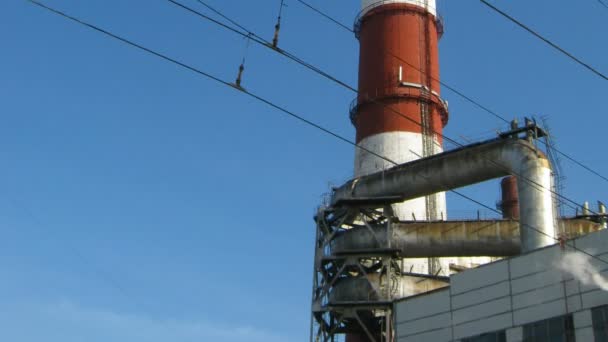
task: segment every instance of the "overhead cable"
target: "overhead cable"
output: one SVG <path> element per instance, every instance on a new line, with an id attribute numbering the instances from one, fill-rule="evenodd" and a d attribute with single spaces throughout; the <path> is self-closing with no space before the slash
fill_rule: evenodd
<path id="1" fill-rule="evenodd" d="M 599 3 L 604 7 L 608 9 L 608 4 L 602 0 L 597 0 L 598 4 Z"/>
<path id="2" fill-rule="evenodd" d="M 235 21 L 228 17 L 224 15 L 219 11 L 214 8 L 210 5 L 205 2 L 200 0 L 195 0 L 199 3 L 213 12 L 229 22 L 244 31 L 248 31 L 248 30 Z"/>
<path id="3" fill-rule="evenodd" d="M 104 29 L 89 23 L 48 6 L 36 0 L 26 0 L 31 3 L 47 10 L 53 13 L 96 31 L 117 40 L 130 46 L 155 56 L 176 65 L 186 69 L 222 85 L 228 86 L 238 90 L 242 93 L 251 97 L 265 104 L 306 124 L 322 131 L 338 139 L 366 152 L 368 152 L 397 166 L 396 162 L 358 145 L 354 142 L 328 129 L 274 103 L 258 95 L 240 88 L 236 88 L 230 83 L 199 69 L 173 58 L 115 34 Z M 608 262 L 598 257 L 565 242 L 565 245 L 584 254 L 608 264 Z M 469 197 L 454 190 L 449 190 L 465 198 L 469 199 L 482 206 L 499 214 L 500 211 L 483 204 Z M 525 223 L 526 227 L 541 234 L 551 238 L 561 243 L 561 240 Z"/>
<path id="4" fill-rule="evenodd" d="M 480 0 L 482 3 L 493 10 L 509 20 L 528 32 L 568 57 L 593 73 L 597 75 L 607 81 L 608 81 L 608 76 L 607 76 L 598 70 L 587 63 L 578 58 L 555 43 L 544 37 L 532 29 L 510 15 L 485 0 Z"/>
<path id="5" fill-rule="evenodd" d="M 340 85 L 341 85 L 358 94 L 358 90 L 352 87 L 323 71 L 313 65 L 302 60 L 298 57 L 281 49 L 274 49 L 269 43 L 250 31 L 246 32 L 242 32 L 210 17 L 175 0 L 166 0 L 169 2 L 198 16 L 202 18 L 217 24 L 229 30 L 242 36 L 250 36 L 255 37 L 252 41 L 279 53 L 333 81 Z M 409 117 L 380 101 L 372 99 L 371 102 L 383 106 L 391 112 L 421 127 L 423 127 L 422 123 L 417 121 L 414 119 Z M 566 204 L 573 209 L 579 208 L 580 204 L 573 200 L 559 193 L 552 189 L 548 189 L 554 196 L 569 204 Z M 441 133 L 435 133 L 440 137 L 458 147 L 462 147 L 465 146 L 456 140 Z M 543 188 L 545 187 L 530 179 L 522 178 L 531 184 Z M 496 163 L 493 160 L 488 160 L 492 163 Z M 515 176 L 521 177 L 521 175 L 515 174 Z"/>
<path id="6" fill-rule="evenodd" d="M 432 76 L 430 76 L 432 80 L 439 82 L 444 87 L 468 102 L 474 105 L 489 114 L 506 123 L 510 123 L 510 121 L 500 114 L 484 105 L 479 102 L 455 87 L 446 83 L 443 81 Z M 605 181 L 608 182 L 608 178 L 597 171 L 564 152 L 554 147 L 552 148 L 554 151 L 575 164 Z M 305 1 L 301 0 L 296 0 L 317 13 L 335 23 L 341 27 L 347 27 L 326 13 L 314 7 Z M 389 52 L 392 57 L 406 64 L 410 67 L 418 71 L 422 71 L 420 69 L 398 56 Z M 355 32 L 352 29 L 347 29 L 351 32 Z M 545 143 L 541 139 L 541 143 Z"/>
<path id="7" fill-rule="evenodd" d="M 223 85 L 232 87 L 249 96 L 273 108 L 298 120 L 303 123 L 313 127 L 356 148 L 371 154 L 388 162 L 394 165 L 398 165 L 398 163 L 388 158 L 357 144 L 349 139 L 297 114 L 266 99 L 242 88 L 237 88 L 232 84 L 208 73 L 178 60 L 117 35 L 106 30 L 50 7 L 36 0 L 26 0 L 51 12 L 101 33 L 105 35 L 120 41 L 130 46 L 138 49 L 193 72 Z M 496 210 L 474 199 L 454 190 L 449 190 L 454 193 L 487 209 L 496 211 Z"/>
<path id="8" fill-rule="evenodd" d="M 347 26 L 339 21 L 335 19 L 318 9 L 313 6 L 307 2 L 302 0 L 295 0 L 298 2 L 307 7 L 313 11 L 329 20 L 347 31 L 353 33 L 355 33 L 353 29 Z"/>

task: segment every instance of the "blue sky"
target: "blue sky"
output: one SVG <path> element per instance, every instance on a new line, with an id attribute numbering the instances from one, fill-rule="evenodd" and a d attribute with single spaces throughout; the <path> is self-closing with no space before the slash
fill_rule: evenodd
<path id="1" fill-rule="evenodd" d="M 308 336 L 314 226 L 311 215 L 330 185 L 346 181 L 352 173 L 353 148 L 234 91 L 50 14 L 21 0 L 0 3 L 0 37 L 4 43 L 0 60 L 1 122 L 0 127 L 0 301 L 0 339 L 15 341 L 304 341 Z M 487 9 L 479 1 L 439 1 L 447 31 L 440 45 L 442 80 L 505 116 L 547 115 L 560 149 L 608 176 L 604 136 L 608 121 L 605 101 L 608 84 Z M 164 1 L 50 0 L 46 3 L 226 79 L 233 80 L 243 54 L 244 40 L 198 19 Z M 265 49 L 250 46 L 243 86 L 346 136 L 354 137 L 347 110 L 355 95 Z M 527 1 L 494 2 L 604 72 L 608 72 L 606 26 L 608 11 L 594 1 Z M 279 45 L 348 83 L 357 85 L 358 44 L 354 37 L 293 1 L 288 0 Z M 443 95 L 451 104 L 451 120 L 444 134 L 463 142 L 491 137 L 504 124 L 444 89 Z M 267 39 L 271 39 L 279 1 L 208 1 Z M 606 199 L 608 184 L 565 160 L 566 195 L 579 202 Z M 309 1 L 350 25 L 359 9 L 359 1 Z M 496 181 L 462 190 L 490 206 L 499 198 Z M 453 217 L 474 216 L 478 207 L 449 194 L 448 207 Z M 193 0 L 182 1 L 202 10 Z"/>

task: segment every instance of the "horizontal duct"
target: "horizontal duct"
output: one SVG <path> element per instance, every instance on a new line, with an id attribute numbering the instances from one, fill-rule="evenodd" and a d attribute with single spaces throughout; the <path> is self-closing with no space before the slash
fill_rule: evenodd
<path id="1" fill-rule="evenodd" d="M 522 253 L 555 243 L 554 203 L 552 197 L 552 174 L 549 162 L 545 155 L 524 139 L 507 138 L 476 144 L 396 166 L 390 169 L 352 180 L 334 190 L 331 205 L 336 206 L 381 198 L 399 198 L 399 202 L 462 187 L 509 175 L 517 176 L 520 199 L 520 236 Z"/>
<path id="2" fill-rule="evenodd" d="M 468 257 L 481 256 L 506 257 L 520 254 L 521 247 L 519 232 L 520 228 L 519 222 L 511 220 L 489 220 L 485 221 L 451 221 L 429 222 L 405 222 L 391 223 L 389 228 L 385 225 L 362 227 L 342 231 L 335 236 L 331 244 L 331 255 L 372 253 L 378 250 L 392 250 L 402 258 L 453 257 Z M 602 229 L 602 224 L 590 220 L 576 219 L 564 219 L 559 221 L 559 229 L 565 236 L 574 237 Z"/>

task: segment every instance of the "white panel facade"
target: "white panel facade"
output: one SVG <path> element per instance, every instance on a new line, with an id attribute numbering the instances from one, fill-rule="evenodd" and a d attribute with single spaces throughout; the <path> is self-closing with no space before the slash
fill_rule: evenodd
<path id="1" fill-rule="evenodd" d="M 457 339 L 463 338 L 471 336 L 471 332 L 474 331 L 478 334 L 482 334 L 499 330 L 504 329 L 511 326 L 512 321 L 510 312 L 501 314 L 489 316 L 490 317 L 484 317 L 480 319 L 466 323 L 454 326 L 454 338 Z"/>
<path id="2" fill-rule="evenodd" d="M 557 248 L 547 248 L 539 250 L 514 258 L 510 259 L 511 269 L 511 278 L 515 279 L 524 276 L 540 272 L 546 271 L 548 267 L 554 264 L 561 256 L 561 249 Z"/>
<path id="3" fill-rule="evenodd" d="M 453 311 L 453 324 L 458 325 L 471 322 L 478 321 L 487 317 L 505 313 L 506 312 L 510 312 L 510 298 L 506 297 L 475 305 L 466 308 Z"/>
<path id="4" fill-rule="evenodd" d="M 405 336 L 398 336 L 398 341 L 418 342 L 443 341 L 452 341 L 452 333 L 451 328 L 447 328 L 439 329 L 418 334 Z"/>
<path id="5" fill-rule="evenodd" d="M 461 309 L 461 308 L 479 304 L 496 299 L 510 296 L 510 287 L 508 281 L 503 281 L 503 282 L 473 291 L 466 292 L 462 294 L 452 296 L 452 306 L 453 310 Z"/>
<path id="6" fill-rule="evenodd" d="M 593 330 L 592 319 L 592 315 L 590 310 L 586 310 L 574 313 L 573 316 L 574 325 L 576 328 L 575 333 L 575 337 L 577 342 L 583 341 L 584 342 L 594 342 L 595 340 Z"/>
<path id="7" fill-rule="evenodd" d="M 506 342 L 523 342 L 523 328 L 518 326 L 519 327 L 516 327 L 510 328 L 506 330 Z"/>
<path id="8" fill-rule="evenodd" d="M 518 294 L 514 294 L 512 298 L 513 305 L 513 309 L 517 310 L 533 306 L 536 306 L 559 299 L 562 299 L 564 296 L 564 286 L 561 282 L 550 285 L 546 287 L 537 288 Z"/>
<path id="9" fill-rule="evenodd" d="M 508 342 L 523 342 L 523 325 L 569 314 L 572 315 L 576 342 L 594 342 L 594 333 L 592 319 L 592 308 L 608 304 L 608 292 L 590 284 L 585 284 L 568 273 L 562 272 L 558 267 L 559 261 L 573 249 L 563 249 L 556 245 L 523 255 L 484 266 L 452 276 L 450 287 L 439 292 L 400 301 L 395 304 L 398 321 L 396 328 L 399 342 L 408 341 L 456 341 L 490 332 L 504 331 Z M 584 247 L 587 252 L 608 258 L 608 230 L 603 230 L 569 242 Z M 598 269 L 603 266 L 601 274 L 608 280 L 608 266 L 598 261 L 593 263 Z"/>
<path id="10" fill-rule="evenodd" d="M 565 299 L 562 298 L 557 300 L 541 304 L 533 305 L 518 310 L 514 310 L 513 316 L 514 325 L 521 325 L 554 317 L 559 316 L 566 314 Z"/>
<path id="11" fill-rule="evenodd" d="M 396 321 L 399 325 L 403 322 L 407 322 L 429 317 L 435 315 L 441 314 L 450 311 L 450 295 L 448 290 L 440 290 L 423 296 L 415 297 L 408 300 L 408 307 L 397 305 L 396 310 Z"/>
<path id="12" fill-rule="evenodd" d="M 468 291 L 477 290 L 509 279 L 508 262 L 501 261 L 491 265 L 485 266 L 470 270 L 465 273 L 454 274 L 451 278 L 451 289 L 453 296 Z"/>

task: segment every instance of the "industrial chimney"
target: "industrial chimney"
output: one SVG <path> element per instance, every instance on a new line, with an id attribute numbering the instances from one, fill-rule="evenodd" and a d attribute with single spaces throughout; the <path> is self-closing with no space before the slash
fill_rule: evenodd
<path id="1" fill-rule="evenodd" d="M 359 95 L 351 109 L 351 119 L 356 128 L 356 140 L 358 145 L 399 164 L 443 152 L 441 133 L 448 120 L 447 104 L 440 97 L 438 50 L 438 33 L 435 0 L 394 0 L 388 1 L 362 0 L 363 9 L 357 21 L 355 29 L 360 42 Z M 445 195 L 441 193 L 404 202 L 394 206 L 395 213 L 401 220 L 438 220 L 446 217 Z M 386 169 L 395 165 L 360 149 L 356 149 L 354 177 L 359 177 Z"/>
<path id="2" fill-rule="evenodd" d="M 435 0 L 362 0 L 362 10 L 355 23 L 355 32 L 360 42 L 359 93 L 350 110 L 351 120 L 356 129 L 356 144 L 354 179 L 333 189 L 329 203 L 318 208 L 315 218 L 316 226 L 311 333 L 318 340 L 328 341 L 337 335 L 346 334 L 346 342 L 393 341 L 395 320 L 394 301 L 448 286 L 451 274 L 491 262 L 493 257 L 504 257 L 546 246 L 554 242 L 554 219 L 551 192 L 551 165 L 546 156 L 538 151 L 532 143 L 519 136 L 532 130 L 537 138 L 540 131 L 533 123 L 522 128 L 516 127 L 495 139 L 443 153 L 442 131 L 448 121 L 448 105 L 440 96 L 438 41 L 443 28 L 437 16 Z M 519 217 L 519 239 L 515 238 L 515 230 L 508 227 L 514 221 L 447 221 L 445 191 L 508 175 L 518 175 L 503 181 L 503 202 L 505 215 L 512 219 Z"/>
<path id="3" fill-rule="evenodd" d="M 435 0 L 363 0 L 361 12 L 355 24 L 355 32 L 360 42 L 359 80 L 358 84 L 359 94 L 349 114 L 356 129 L 356 143 L 365 149 L 356 149 L 354 176 L 359 177 L 387 169 L 395 165 L 389 161 L 400 164 L 442 152 L 442 130 L 448 121 L 447 103 L 440 96 L 438 41 L 438 24 Z M 439 193 L 393 205 L 394 214 L 401 220 L 443 220 L 447 218 L 445 193 Z M 441 267 L 431 259 L 425 260 L 419 259 L 403 265 L 416 273 L 437 273 Z M 347 342 L 368 341 L 363 335 L 349 334 L 346 338 Z M 382 159 L 364 150 L 371 151 L 389 160 Z"/>

